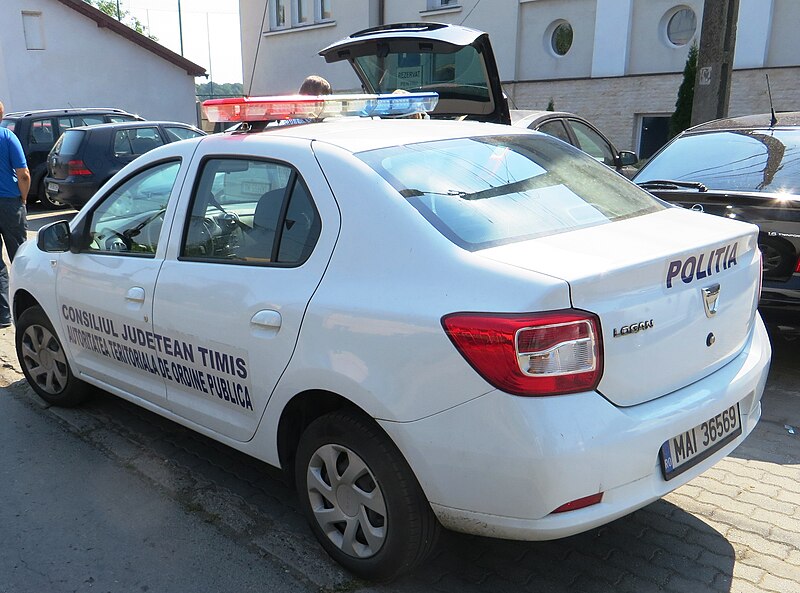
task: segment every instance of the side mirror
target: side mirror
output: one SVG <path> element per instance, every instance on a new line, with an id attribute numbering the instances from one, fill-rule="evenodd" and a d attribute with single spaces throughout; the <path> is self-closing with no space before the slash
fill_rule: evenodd
<path id="1" fill-rule="evenodd" d="M 65 252 L 70 250 L 71 242 L 71 233 L 68 221 L 57 221 L 43 227 L 38 231 L 37 240 L 37 245 L 39 249 L 45 252 Z"/>
<path id="2" fill-rule="evenodd" d="M 619 151 L 620 166 L 631 166 L 636 164 L 640 160 L 635 152 L 626 150 Z"/>

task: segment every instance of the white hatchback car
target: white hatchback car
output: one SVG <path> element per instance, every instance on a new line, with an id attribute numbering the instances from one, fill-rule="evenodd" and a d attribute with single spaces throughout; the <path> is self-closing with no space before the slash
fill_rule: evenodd
<path id="1" fill-rule="evenodd" d="M 571 146 L 548 136 L 508 126 L 465 121 L 347 119 L 185 140 L 149 152 L 121 171 L 68 223 L 54 223 L 21 248 L 14 261 L 11 288 L 19 359 L 29 383 L 48 403 L 73 406 L 86 398 L 88 382 L 291 473 L 312 529 L 328 553 L 363 578 L 391 579 L 421 562 L 434 545 L 440 527 L 495 537 L 534 540 L 558 538 L 591 529 L 648 504 L 705 471 L 739 445 L 757 423 L 772 350 L 757 310 L 761 269 L 756 226 L 668 206 Z M 239 115 L 259 110 L 251 103 L 228 107 Z"/>

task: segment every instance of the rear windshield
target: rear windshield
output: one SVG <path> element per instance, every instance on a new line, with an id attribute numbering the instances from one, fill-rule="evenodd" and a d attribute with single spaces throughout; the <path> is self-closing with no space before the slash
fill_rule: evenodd
<path id="1" fill-rule="evenodd" d="M 540 134 L 514 135 L 453 139 L 386 148 L 361 153 L 357 155 L 383 177 L 439 231 L 456 244 L 471 251 L 508 243 L 561 233 L 664 210 L 665 205 L 595 160 L 567 144 Z"/>
<path id="2" fill-rule="evenodd" d="M 6 128 L 13 132 L 15 127 L 15 120 L 9 119 L 3 119 L 0 123 L 0 127 Z"/>
<path id="3" fill-rule="evenodd" d="M 53 153 L 61 155 L 73 155 L 77 153 L 84 136 L 86 132 L 79 130 L 67 130 L 58 140 L 53 149 Z"/>
<path id="4" fill-rule="evenodd" d="M 668 146 L 648 163 L 636 177 L 636 183 L 657 180 L 698 181 L 712 189 L 735 191 L 782 193 L 800 194 L 800 130 L 740 130 L 697 134 L 681 137 Z"/>
<path id="5" fill-rule="evenodd" d="M 490 96 L 483 59 L 473 46 L 465 46 L 452 53 L 391 53 L 381 57 L 370 55 L 356 58 L 355 61 L 376 92 L 389 93 L 399 89 L 411 91 L 430 91 L 437 92 L 441 99 L 465 99 L 481 102 L 490 102 Z"/>

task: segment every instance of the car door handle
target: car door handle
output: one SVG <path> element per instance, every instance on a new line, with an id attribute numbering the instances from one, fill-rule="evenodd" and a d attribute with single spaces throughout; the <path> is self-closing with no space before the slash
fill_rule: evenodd
<path id="1" fill-rule="evenodd" d="M 274 310 L 261 310 L 254 314 L 250 322 L 255 325 L 272 330 L 276 330 L 281 327 L 282 319 L 280 313 Z"/>
<path id="2" fill-rule="evenodd" d="M 143 303 L 145 299 L 145 292 L 143 288 L 139 287 L 132 287 L 126 292 L 125 300 L 139 303 Z"/>

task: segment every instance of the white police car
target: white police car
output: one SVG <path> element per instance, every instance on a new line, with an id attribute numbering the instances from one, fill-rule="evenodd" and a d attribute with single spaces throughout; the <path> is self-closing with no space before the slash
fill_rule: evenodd
<path id="1" fill-rule="evenodd" d="M 416 566 L 433 547 L 440 527 L 495 537 L 535 540 L 565 537 L 603 524 L 652 502 L 706 470 L 740 444 L 758 422 L 771 351 L 757 308 L 761 267 L 755 226 L 667 206 L 576 149 L 551 137 L 507 126 L 467 122 L 345 118 L 254 133 L 224 134 L 170 144 L 140 157 L 106 184 L 71 223 L 54 223 L 21 248 L 14 261 L 11 288 L 19 359 L 35 392 L 54 405 L 78 405 L 90 383 L 292 473 L 311 528 L 328 553 L 349 569 L 366 578 L 389 579 Z M 215 119 L 231 121 L 320 116 L 322 112 L 382 111 L 384 98 L 220 100 L 209 107 Z M 425 95 L 386 99 L 408 103 L 432 101 Z"/>

